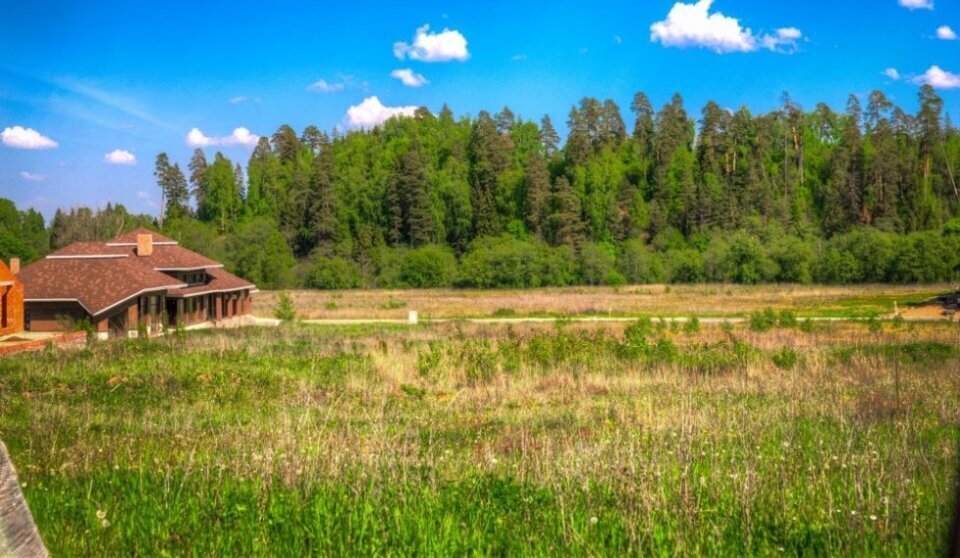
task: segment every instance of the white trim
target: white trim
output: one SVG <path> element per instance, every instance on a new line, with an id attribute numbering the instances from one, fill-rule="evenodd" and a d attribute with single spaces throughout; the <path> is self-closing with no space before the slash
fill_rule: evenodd
<path id="1" fill-rule="evenodd" d="M 126 258 L 130 256 L 126 254 L 114 254 L 74 255 L 53 254 L 45 257 L 45 259 L 49 259 L 53 260 L 60 259 L 111 259 Z"/>
<path id="2" fill-rule="evenodd" d="M 210 294 L 218 294 L 227 293 L 246 290 L 252 287 L 236 287 L 238 288 L 225 289 L 209 290 L 190 294 L 182 295 L 174 293 L 170 296 L 173 298 L 183 298 L 183 299 Z"/>
<path id="3" fill-rule="evenodd" d="M 136 293 L 120 300 L 94 313 L 78 299 L 74 298 L 39 298 L 25 299 L 25 302 L 76 302 L 81 305 L 88 314 L 92 317 L 99 316 L 121 304 L 148 292 L 164 291 L 172 289 L 184 288 L 186 285 L 182 283 L 177 285 L 173 285 L 143 289 Z"/>
<path id="4" fill-rule="evenodd" d="M 30 302 L 75 302 L 79 304 L 84 310 L 84 311 L 92 316 L 93 315 L 90 311 L 79 299 L 73 298 L 25 298 L 24 301 L 25 303 Z"/>
<path id="5" fill-rule="evenodd" d="M 16 284 L 12 281 L 0 281 L 0 287 L 14 286 L 12 285 Z"/>
<path id="6" fill-rule="evenodd" d="M 222 268 L 225 266 L 222 264 L 218 264 L 214 265 L 209 265 L 193 267 L 183 267 L 161 268 L 152 268 L 156 271 L 195 271 L 207 269 Z"/>
<path id="7" fill-rule="evenodd" d="M 135 242 L 126 242 L 122 243 L 112 242 L 108 242 L 104 245 L 112 247 L 135 247 L 139 244 Z M 152 244 L 154 246 L 170 246 L 180 244 L 176 241 L 153 241 Z"/>

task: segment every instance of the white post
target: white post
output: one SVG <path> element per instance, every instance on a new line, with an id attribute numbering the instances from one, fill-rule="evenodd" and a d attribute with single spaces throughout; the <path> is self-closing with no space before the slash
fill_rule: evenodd
<path id="1" fill-rule="evenodd" d="M 414 310 L 410 310 L 408 314 L 408 323 L 412 325 L 416 325 L 418 322 L 418 312 Z"/>

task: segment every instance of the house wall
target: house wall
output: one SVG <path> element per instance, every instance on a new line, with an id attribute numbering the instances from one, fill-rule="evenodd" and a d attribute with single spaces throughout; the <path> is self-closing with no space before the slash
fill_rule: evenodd
<path id="1" fill-rule="evenodd" d="M 12 286 L 0 286 L 0 336 L 24 331 L 24 303 L 23 286 L 16 277 L 4 264 L 0 261 L 0 282 L 13 282 Z"/>
<path id="2" fill-rule="evenodd" d="M 90 317 L 78 302 L 44 302 L 25 302 L 25 322 L 29 322 L 29 331 L 40 332 L 53 332 L 66 331 L 71 324 Z"/>

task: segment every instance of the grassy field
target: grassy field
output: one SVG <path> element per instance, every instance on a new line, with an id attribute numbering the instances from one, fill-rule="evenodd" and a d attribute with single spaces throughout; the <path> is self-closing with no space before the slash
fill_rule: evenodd
<path id="1" fill-rule="evenodd" d="M 526 324 L 515 326 L 451 323 L 415 326 L 312 326 L 285 324 L 279 328 L 191 332 L 161 339 L 98 343 L 85 350 L 26 355 L 0 361 L 0 435 L 8 445 L 42 535 L 54 556 L 455 555 L 777 555 L 785 554 L 930 555 L 940 554 L 950 518 L 960 438 L 960 328 L 954 323 L 795 323 L 778 313 L 779 325 L 671 326 L 647 319 L 627 324 Z M 338 300 L 367 299 L 362 292 Z"/>
<path id="2" fill-rule="evenodd" d="M 942 293 L 957 289 L 955 285 L 906 286 L 882 285 L 828 286 L 775 285 L 753 286 L 708 284 L 704 285 L 650 285 L 619 287 L 575 287 L 529 290 L 368 290 L 346 291 L 292 291 L 299 318 L 351 319 L 356 318 L 405 319 L 409 310 L 417 310 L 422 318 L 571 316 L 578 315 L 638 317 L 683 316 L 695 313 L 702 317 L 733 317 L 768 308 L 779 310 L 788 309 L 803 317 L 863 317 L 892 315 L 895 309 L 902 311 Z M 277 302 L 277 292 L 264 292 L 255 299 L 255 310 L 262 315 L 270 315 Z"/>

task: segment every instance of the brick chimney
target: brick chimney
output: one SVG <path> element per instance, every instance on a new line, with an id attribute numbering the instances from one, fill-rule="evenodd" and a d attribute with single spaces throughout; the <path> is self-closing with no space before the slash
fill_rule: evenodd
<path id="1" fill-rule="evenodd" d="M 137 234 L 137 256 L 151 256 L 153 251 L 153 238 L 152 234 Z"/>
<path id="2" fill-rule="evenodd" d="M 20 269 L 20 258 L 11 258 L 9 267 L 11 272 L 15 275 L 19 273 Z"/>

